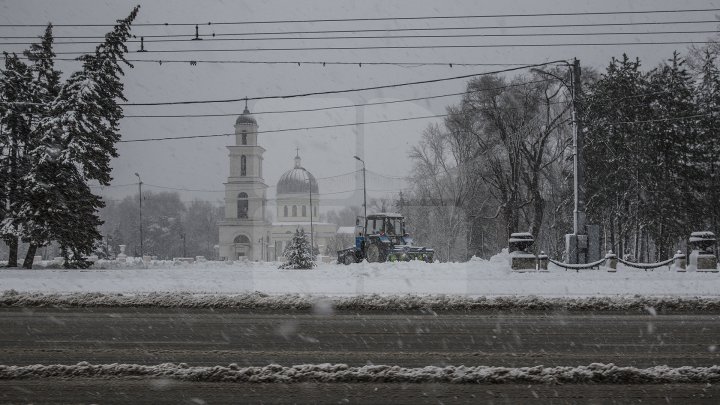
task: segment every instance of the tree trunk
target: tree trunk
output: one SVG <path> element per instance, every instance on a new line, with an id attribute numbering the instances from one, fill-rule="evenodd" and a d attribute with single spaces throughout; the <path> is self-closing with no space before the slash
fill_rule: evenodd
<path id="1" fill-rule="evenodd" d="M 23 265 L 23 268 L 28 269 L 32 269 L 32 267 L 34 259 L 38 246 L 35 244 L 30 244 L 27 252 L 25 258 Z"/>
<path id="2" fill-rule="evenodd" d="M 19 242 L 18 237 L 13 236 L 6 239 L 6 243 L 9 249 L 8 263 L 7 267 L 18 267 L 18 256 Z"/>

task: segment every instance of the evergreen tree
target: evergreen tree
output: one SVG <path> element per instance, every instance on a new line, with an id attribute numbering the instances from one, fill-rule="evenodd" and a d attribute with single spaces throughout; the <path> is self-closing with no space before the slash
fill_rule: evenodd
<path id="1" fill-rule="evenodd" d="M 312 269 L 315 265 L 315 258 L 311 251 L 310 243 L 307 238 L 302 228 L 298 228 L 295 233 L 295 234 L 283 253 L 286 260 L 279 268 L 284 269 Z"/>
<path id="2" fill-rule="evenodd" d="M 25 221 L 19 214 L 22 201 L 26 200 L 26 188 L 21 179 L 30 171 L 30 165 L 28 161 L 28 151 L 32 149 L 32 140 L 31 134 L 37 121 L 38 97 L 39 90 L 34 86 L 32 69 L 14 54 L 4 53 L 5 61 L 5 69 L 0 77 L 0 88 L 2 92 L 2 109 L 0 115 L 0 168 L 2 178 L 3 198 L 0 210 L 0 234 L 9 248 L 9 256 L 8 267 L 17 267 L 18 243 L 23 231 L 22 225 Z"/>
<path id="3" fill-rule="evenodd" d="M 658 252 L 663 259 L 672 256 L 674 242 L 685 238 L 695 229 L 703 215 L 704 202 L 702 186 L 704 168 L 701 163 L 705 160 L 704 152 L 699 135 L 698 118 L 685 118 L 698 116 L 694 87 L 691 76 L 685 67 L 685 61 L 676 52 L 671 59 L 650 74 L 648 104 L 650 108 L 649 122 L 644 125 L 649 135 L 644 149 L 648 157 L 645 184 L 646 195 L 644 205 L 648 233 L 652 235 L 658 247 Z"/>
<path id="4" fill-rule="evenodd" d="M 717 121 L 720 114 L 720 70 L 717 64 L 717 54 L 705 49 L 699 74 L 699 82 L 697 86 L 697 107 L 699 115 L 699 135 L 702 146 L 701 150 L 705 152 L 704 159 L 696 159 L 701 161 L 704 175 L 702 177 L 705 193 L 706 229 L 712 229 L 717 235 L 720 224 L 720 205 L 716 203 L 720 198 L 720 126 Z"/>
<path id="5" fill-rule="evenodd" d="M 643 126 L 634 123 L 649 119 L 648 103 L 646 99 L 648 77 L 640 69 L 639 59 L 632 60 L 625 54 L 621 59 L 613 59 L 599 79 L 586 90 L 586 107 L 582 109 L 585 137 L 587 214 L 589 223 L 602 223 L 609 232 L 612 249 L 622 254 L 628 251 L 624 241 L 631 231 L 640 227 L 644 218 L 640 215 L 645 175 L 648 159 L 645 146 L 649 135 Z"/>
<path id="6" fill-rule="evenodd" d="M 123 115 L 119 101 L 124 100 L 121 62 L 133 67 L 123 56 L 127 51 L 125 44 L 130 35 L 129 29 L 138 12 L 139 5 L 107 35 L 104 42 L 96 47 L 95 53 L 82 56 L 83 69 L 73 74 L 61 87 L 38 126 L 38 146 L 31 150 L 35 171 L 26 178 L 33 193 L 40 195 L 53 196 L 44 200 L 35 198 L 26 201 L 23 210 L 34 218 L 30 221 L 42 236 L 57 241 L 60 245 L 68 267 L 85 267 L 89 264 L 82 257 L 91 253 L 96 241 L 102 238 L 96 227 L 102 223 L 96 211 L 104 205 L 102 200 L 91 192 L 86 182 L 94 180 L 105 186 L 111 182 L 110 160 L 118 155 L 114 144 L 120 139 L 119 122 Z"/>

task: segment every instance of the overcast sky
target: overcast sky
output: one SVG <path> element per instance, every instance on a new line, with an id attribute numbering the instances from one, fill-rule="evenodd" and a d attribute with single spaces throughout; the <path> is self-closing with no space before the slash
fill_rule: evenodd
<path id="1" fill-rule="evenodd" d="M 516 17 L 338 22 L 291 22 L 272 24 L 216 24 L 220 23 L 290 20 L 445 16 L 659 10 L 720 8 L 720 1 L 701 0 L 605 1 L 558 0 L 546 1 L 374 1 L 227 1 L 144 1 L 135 23 L 199 23 L 200 35 L 216 33 L 216 38 L 246 38 L 242 40 L 214 40 L 171 42 L 150 42 L 153 35 L 194 34 L 194 26 L 137 26 L 132 30 L 138 37 L 146 35 L 145 53 L 137 53 L 140 44 L 131 42 L 129 58 L 156 61 L 151 63 L 135 63 L 135 69 L 126 69 L 126 95 L 130 103 L 249 98 L 366 87 L 450 77 L 508 68 L 504 66 L 462 66 L 458 64 L 530 64 L 578 58 L 584 66 L 601 69 L 624 52 L 640 58 L 648 68 L 671 56 L 674 49 L 684 52 L 688 45 L 591 45 L 612 42 L 704 41 L 712 33 L 641 35 L 636 32 L 661 31 L 704 31 L 717 29 L 716 23 L 544 28 L 509 28 L 520 25 L 577 24 L 717 20 L 716 12 L 528 17 Z M 407 156 L 429 123 L 442 121 L 438 118 L 391 123 L 260 134 L 260 144 L 266 148 L 264 174 L 272 198 L 277 178 L 291 167 L 298 147 L 305 167 L 320 178 L 351 172 L 359 167 L 352 155 L 364 156 L 369 170 L 396 178 L 407 175 L 412 165 Z M 113 200 L 135 192 L 136 172 L 140 173 L 149 190 L 162 191 L 158 186 L 196 190 L 221 190 L 228 174 L 226 145 L 234 141 L 228 137 L 118 144 L 119 157 L 113 161 L 113 187 L 99 191 Z M 242 113 L 244 102 L 142 107 L 127 106 L 121 128 L 123 140 L 232 133 L 236 115 Z M 0 0 L 0 24 L 108 24 L 126 16 L 137 1 L 62 0 Z M 459 96 L 411 102 L 310 112 L 256 115 L 261 131 L 416 117 L 444 114 L 446 105 L 458 102 Z M 432 96 L 464 91 L 465 79 L 431 84 L 333 95 L 249 102 L 252 113 L 325 107 Z M 238 36 L 220 35 L 264 32 L 498 26 L 507 28 L 474 30 L 314 34 L 304 36 L 496 34 L 525 34 L 509 37 L 300 40 L 248 40 L 272 35 Z M 550 47 L 503 46 L 482 48 L 267 51 L 241 51 L 237 49 L 267 48 L 448 45 L 545 44 L 575 44 Z M 352 195 L 337 192 L 359 188 L 352 174 L 319 181 L 325 198 L 341 199 Z M 366 65 L 250 64 L 202 62 L 219 60 L 240 61 L 292 61 L 361 62 Z M 1 42 L 24 42 L 7 37 L 41 35 L 42 27 L 0 27 Z M 107 31 L 107 27 L 55 27 L 56 36 L 98 36 Z M 402 188 L 402 181 L 368 176 L 368 188 L 378 190 Z M 136 118 L 140 114 L 170 115 L 193 114 L 231 114 L 219 117 L 187 118 Z M 539 36 L 535 33 L 624 32 L 636 34 L 593 36 Z M 196 198 L 220 201 L 222 192 L 182 192 L 184 201 Z M 57 44 L 56 52 L 91 51 L 93 44 Z M 440 66 L 406 65 L 367 65 L 372 62 L 444 63 Z M 63 62 L 58 66 L 66 75 L 79 67 L 76 62 Z M 225 49 L 233 52 L 157 52 L 153 51 Z M 0 45 L 1 51 L 21 51 L 25 45 Z M 356 147 L 357 131 L 364 131 L 364 144 Z M 197 65 L 167 62 L 171 60 L 198 61 Z M 282 38 L 302 36 L 290 33 Z M 56 41 L 82 41 L 77 38 Z"/>

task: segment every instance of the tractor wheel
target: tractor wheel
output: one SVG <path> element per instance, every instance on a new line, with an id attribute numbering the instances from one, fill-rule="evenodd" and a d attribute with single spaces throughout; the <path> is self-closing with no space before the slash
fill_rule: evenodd
<path id="1" fill-rule="evenodd" d="M 355 261 L 354 254 L 350 253 L 347 253 L 343 258 L 343 262 L 345 265 L 349 265 L 356 262 Z"/>
<path id="2" fill-rule="evenodd" d="M 385 258 L 383 253 L 380 247 L 376 244 L 372 244 L 367 248 L 366 255 L 367 261 L 372 263 L 379 262 L 384 262 Z"/>

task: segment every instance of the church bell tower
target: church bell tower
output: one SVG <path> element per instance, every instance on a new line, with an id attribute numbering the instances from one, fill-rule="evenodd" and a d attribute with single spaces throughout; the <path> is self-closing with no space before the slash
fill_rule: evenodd
<path id="1" fill-rule="evenodd" d="M 266 191 L 267 187 L 262 176 L 262 168 L 264 148 L 258 145 L 258 126 L 257 122 L 248 109 L 246 104 L 244 111 L 236 120 L 235 127 L 234 145 L 227 146 L 229 153 L 229 175 L 225 184 L 225 214 L 224 219 L 219 225 L 220 238 L 219 255 L 221 259 L 230 260 L 266 260 L 267 256 L 268 235 L 269 225 L 265 220 L 266 198 Z"/>

